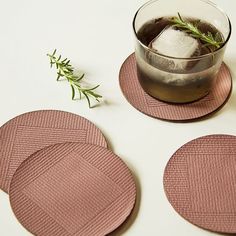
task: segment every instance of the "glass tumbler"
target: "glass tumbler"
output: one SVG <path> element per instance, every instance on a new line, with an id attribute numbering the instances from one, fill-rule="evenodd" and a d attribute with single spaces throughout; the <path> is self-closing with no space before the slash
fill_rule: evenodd
<path id="1" fill-rule="evenodd" d="M 136 13 L 133 22 L 133 27 L 135 35 L 135 53 L 138 78 L 141 86 L 148 94 L 155 98 L 166 102 L 177 103 L 185 103 L 195 101 L 207 95 L 212 88 L 217 78 L 217 74 L 220 68 L 223 58 L 227 43 L 231 34 L 231 24 L 229 19 L 225 13 L 213 3 L 207 0 L 152 0 L 143 5 Z M 148 22 L 157 22 L 164 17 L 170 17 L 177 16 L 178 12 L 185 19 L 198 19 L 204 22 L 209 23 L 220 32 L 224 39 L 224 41 L 220 48 L 202 55 L 190 57 L 176 57 L 175 53 L 168 55 L 164 55 L 153 49 L 145 42 L 140 38 L 139 33 L 140 29 Z M 156 36 L 149 33 L 152 40 Z"/>

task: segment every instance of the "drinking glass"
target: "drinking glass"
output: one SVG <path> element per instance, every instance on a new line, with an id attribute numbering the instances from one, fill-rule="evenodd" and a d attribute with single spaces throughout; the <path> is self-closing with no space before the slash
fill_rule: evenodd
<path id="1" fill-rule="evenodd" d="M 183 103 L 195 101 L 207 95 L 212 88 L 216 81 L 219 70 L 221 66 L 227 43 L 231 34 L 231 24 L 227 15 L 218 7 L 213 3 L 207 0 L 151 0 L 139 8 L 135 15 L 133 22 L 133 27 L 135 35 L 135 51 L 138 79 L 143 89 L 150 95 L 162 101 L 174 103 Z M 188 58 L 180 58 L 168 55 L 164 55 L 151 48 L 143 42 L 141 40 L 138 35 L 139 31 L 143 25 L 151 20 L 157 20 L 163 17 L 170 17 L 177 16 L 178 13 L 186 19 L 196 18 L 204 22 L 209 23 L 217 29 L 222 34 L 224 41 L 220 48 L 202 55 Z"/>

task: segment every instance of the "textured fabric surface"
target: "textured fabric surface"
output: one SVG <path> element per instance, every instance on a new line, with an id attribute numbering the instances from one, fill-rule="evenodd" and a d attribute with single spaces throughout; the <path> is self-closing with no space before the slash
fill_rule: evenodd
<path id="1" fill-rule="evenodd" d="M 200 227 L 213 231 L 224 233 L 236 233 L 236 136 L 224 135 L 209 135 L 191 141 L 180 148 L 171 158 L 166 167 L 164 175 L 164 187 L 168 200 L 176 211 L 183 217 L 192 223 Z"/>
<path id="2" fill-rule="evenodd" d="M 110 151 L 102 147 L 89 144 L 75 143 L 66 143 L 53 145 L 35 153 L 23 162 L 17 170 L 12 180 L 10 190 L 10 199 L 11 205 L 16 216 L 25 228 L 35 235 L 42 236 L 102 236 L 108 234 L 121 225 L 131 212 L 134 206 L 136 195 L 136 189 L 133 177 L 129 169 L 121 159 Z"/>
<path id="3" fill-rule="evenodd" d="M 218 77 L 217 81 L 214 87 L 210 93 L 202 99 L 195 102 L 184 104 L 172 104 L 163 102 L 156 99 L 150 96 L 144 91 L 139 83 L 136 71 L 136 66 L 135 57 L 132 53 L 126 60 L 123 64 L 121 68 L 119 77 L 121 89 L 128 102 L 138 110 L 146 114 L 155 118 L 172 121 L 186 121 L 200 118 L 212 113 L 222 107 L 228 99 L 230 95 L 232 86 L 232 80 L 230 72 L 226 65 L 222 64 Z"/>
<path id="4" fill-rule="evenodd" d="M 53 110 L 45 110 L 41 111 L 35 111 L 18 116 L 5 124 L 0 129 L 0 188 L 6 192 L 8 192 L 11 179 L 15 171 L 22 162 L 31 154 L 47 146 L 58 143 L 69 142 L 76 142 L 89 143 L 107 147 L 105 139 L 99 129 L 95 127 L 96 126 L 86 119 L 77 115 L 71 113 Z"/>

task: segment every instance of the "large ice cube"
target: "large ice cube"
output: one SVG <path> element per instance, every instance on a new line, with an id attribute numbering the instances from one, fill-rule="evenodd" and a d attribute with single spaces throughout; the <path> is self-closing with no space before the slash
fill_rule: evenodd
<path id="1" fill-rule="evenodd" d="M 191 57 L 200 55 L 200 50 L 201 46 L 199 41 L 186 33 L 171 26 L 172 27 L 166 27 L 157 37 L 152 40 L 149 46 L 150 47 L 155 50 L 159 53 L 167 56 L 179 58 L 189 58 Z M 168 59 L 168 64 L 170 65 L 172 64 L 171 69 L 184 69 L 188 65 L 188 61 L 184 60 L 174 60 L 174 58 L 172 62 L 170 58 L 170 62 Z M 161 58 L 159 62 L 160 64 L 162 59 Z"/>
<path id="2" fill-rule="evenodd" d="M 151 48 L 155 49 L 156 50 L 160 53 L 169 56 L 180 58 L 188 58 L 194 55 L 199 49 L 199 44 L 198 40 L 190 36 L 186 33 L 180 30 L 178 30 L 173 27 L 167 27 L 150 43 Z"/>

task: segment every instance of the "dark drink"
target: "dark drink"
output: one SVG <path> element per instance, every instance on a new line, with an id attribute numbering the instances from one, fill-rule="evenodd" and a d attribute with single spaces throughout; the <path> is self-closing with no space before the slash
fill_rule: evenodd
<path id="1" fill-rule="evenodd" d="M 180 32 L 181 30 L 174 26 L 171 21 L 172 17 L 164 17 L 147 21 L 137 32 L 137 37 L 141 44 L 136 48 L 137 71 L 139 80 L 141 85 L 146 92 L 152 96 L 161 100 L 169 102 L 180 103 L 190 102 L 199 99 L 208 94 L 216 80 L 216 76 L 221 64 L 224 50 L 207 45 L 199 39 L 191 39 L 191 35 L 185 32 Z M 216 35 L 223 43 L 224 39 L 223 34 L 217 30 L 214 26 L 209 23 L 198 19 L 190 18 L 183 18 L 188 22 L 198 26 L 197 27 L 202 33 Z M 165 40 L 172 40 L 176 39 L 175 38 L 181 41 L 172 43 L 176 44 L 173 48 L 170 41 L 170 47 L 163 48 L 166 44 Z M 151 48 L 154 43 L 156 48 Z M 178 55 L 188 55 L 183 57 Z M 182 45 L 186 42 L 186 45 Z"/>

